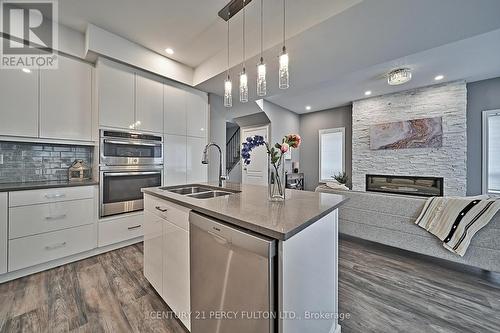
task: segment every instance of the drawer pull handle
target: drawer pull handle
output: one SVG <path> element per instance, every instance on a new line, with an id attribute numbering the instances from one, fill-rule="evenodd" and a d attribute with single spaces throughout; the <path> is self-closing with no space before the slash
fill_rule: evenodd
<path id="1" fill-rule="evenodd" d="M 64 194 L 47 194 L 44 196 L 48 199 L 54 199 L 66 197 L 66 195 Z"/>
<path id="2" fill-rule="evenodd" d="M 169 210 L 165 208 L 166 209 L 162 209 L 160 206 L 156 206 L 155 208 L 160 211 L 162 212 L 166 212 Z"/>
<path id="3" fill-rule="evenodd" d="M 141 227 L 141 225 L 135 225 L 137 226 L 128 227 L 128 230 L 132 231 L 133 230 L 137 229 Z"/>
<path id="4" fill-rule="evenodd" d="M 56 244 L 49 246 L 45 246 L 45 249 L 48 250 L 52 250 L 57 249 L 63 247 L 65 247 L 67 244 L 67 242 L 61 242 L 63 243 Z"/>
<path id="5" fill-rule="evenodd" d="M 63 219 L 68 215 L 64 214 L 60 214 L 62 215 L 52 216 L 48 216 L 44 218 L 47 220 L 52 220 Z"/>

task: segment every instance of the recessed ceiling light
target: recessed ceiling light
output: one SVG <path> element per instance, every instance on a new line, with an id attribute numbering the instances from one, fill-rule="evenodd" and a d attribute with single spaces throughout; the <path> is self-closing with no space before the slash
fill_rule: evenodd
<path id="1" fill-rule="evenodd" d="M 31 70 L 27 68 L 23 68 L 22 71 L 25 73 L 31 73 Z"/>
<path id="2" fill-rule="evenodd" d="M 167 48 L 166 47 L 165 52 L 170 55 L 174 54 L 174 50 L 171 48 Z"/>
<path id="3" fill-rule="evenodd" d="M 372 91 L 368 90 L 369 91 L 365 91 L 364 95 L 365 93 L 365 96 L 370 96 L 372 93 Z"/>
<path id="4" fill-rule="evenodd" d="M 311 106 L 306 106 L 305 109 L 309 111 L 310 109 L 311 111 Z"/>
<path id="5" fill-rule="evenodd" d="M 439 81 L 443 79 L 444 79 L 444 75 L 437 75 L 434 79 L 437 81 Z"/>

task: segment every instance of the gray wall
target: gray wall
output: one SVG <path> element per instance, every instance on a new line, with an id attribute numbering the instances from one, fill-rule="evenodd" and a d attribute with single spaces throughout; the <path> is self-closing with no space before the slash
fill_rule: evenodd
<path id="1" fill-rule="evenodd" d="M 263 107 L 264 111 L 270 120 L 271 124 L 271 144 L 273 145 L 278 142 L 281 143 L 284 136 L 290 134 L 300 134 L 300 119 L 299 115 L 289 110 L 265 100 L 264 99 Z M 300 153 L 302 148 L 297 149 L 292 149 L 292 160 L 286 161 L 285 168 L 286 170 L 291 171 L 291 161 L 300 161 Z"/>
<path id="2" fill-rule="evenodd" d="M 482 111 L 496 109 L 500 109 L 500 78 L 493 79 L 469 83 L 467 86 L 468 93 L 467 94 L 467 144 L 468 148 L 467 161 L 467 195 L 476 195 L 482 192 L 482 117 Z"/>
<path id="3" fill-rule="evenodd" d="M 210 130 L 209 141 L 216 143 L 220 146 L 225 155 L 226 141 L 226 115 L 227 111 L 223 104 L 223 98 L 214 94 L 209 94 L 210 112 Z M 218 171 L 219 173 L 218 163 L 219 159 L 217 150 L 214 148 L 210 148 L 208 171 L 208 182 L 218 182 Z M 223 168 L 225 168 L 224 164 Z"/>
<path id="4" fill-rule="evenodd" d="M 300 134 L 303 138 L 302 145 L 300 149 L 300 171 L 304 172 L 306 189 L 313 190 L 317 187 L 319 179 L 319 130 L 324 129 L 341 127 L 345 127 L 346 131 L 346 172 L 352 180 L 352 106 L 347 106 L 300 115 Z"/>

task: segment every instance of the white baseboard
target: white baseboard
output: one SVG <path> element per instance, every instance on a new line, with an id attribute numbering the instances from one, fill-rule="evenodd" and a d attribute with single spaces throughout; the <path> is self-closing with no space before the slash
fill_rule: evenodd
<path id="1" fill-rule="evenodd" d="M 81 260 L 97 255 L 144 241 L 142 236 L 136 238 L 103 247 L 97 248 L 84 252 L 70 256 L 54 260 L 44 263 L 40 264 L 30 267 L 0 275 L 0 283 L 2 283 L 16 279 L 53 268 L 63 265 Z"/>

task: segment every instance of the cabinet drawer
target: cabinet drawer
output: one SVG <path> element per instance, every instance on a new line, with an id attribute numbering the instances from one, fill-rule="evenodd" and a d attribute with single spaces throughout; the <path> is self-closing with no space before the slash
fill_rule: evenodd
<path id="1" fill-rule="evenodd" d="M 78 186 L 76 187 L 60 188 L 24 191 L 12 192 L 9 193 L 9 207 L 39 204 L 73 200 L 94 198 L 94 186 Z"/>
<path id="2" fill-rule="evenodd" d="M 26 206 L 13 207 L 9 209 L 9 239 L 22 237 L 69 228 L 92 223 L 94 222 L 94 199 L 84 199 L 74 201 L 58 202 Z"/>
<path id="3" fill-rule="evenodd" d="M 123 217 L 104 222 L 98 223 L 98 247 L 106 246 L 138 237 L 143 236 L 144 230 L 143 232 L 144 214 L 138 214 L 136 215 Z"/>
<path id="4" fill-rule="evenodd" d="M 9 241 L 9 271 L 13 271 L 42 263 L 93 249 L 96 243 L 95 238 L 95 225 L 87 225 L 79 227 L 32 236 L 17 239 Z"/>
<path id="5" fill-rule="evenodd" d="M 153 213 L 165 219 L 181 228 L 185 230 L 189 230 L 189 213 L 190 209 L 164 200 L 158 199 L 154 196 L 146 195 L 145 198 L 145 210 Z"/>

